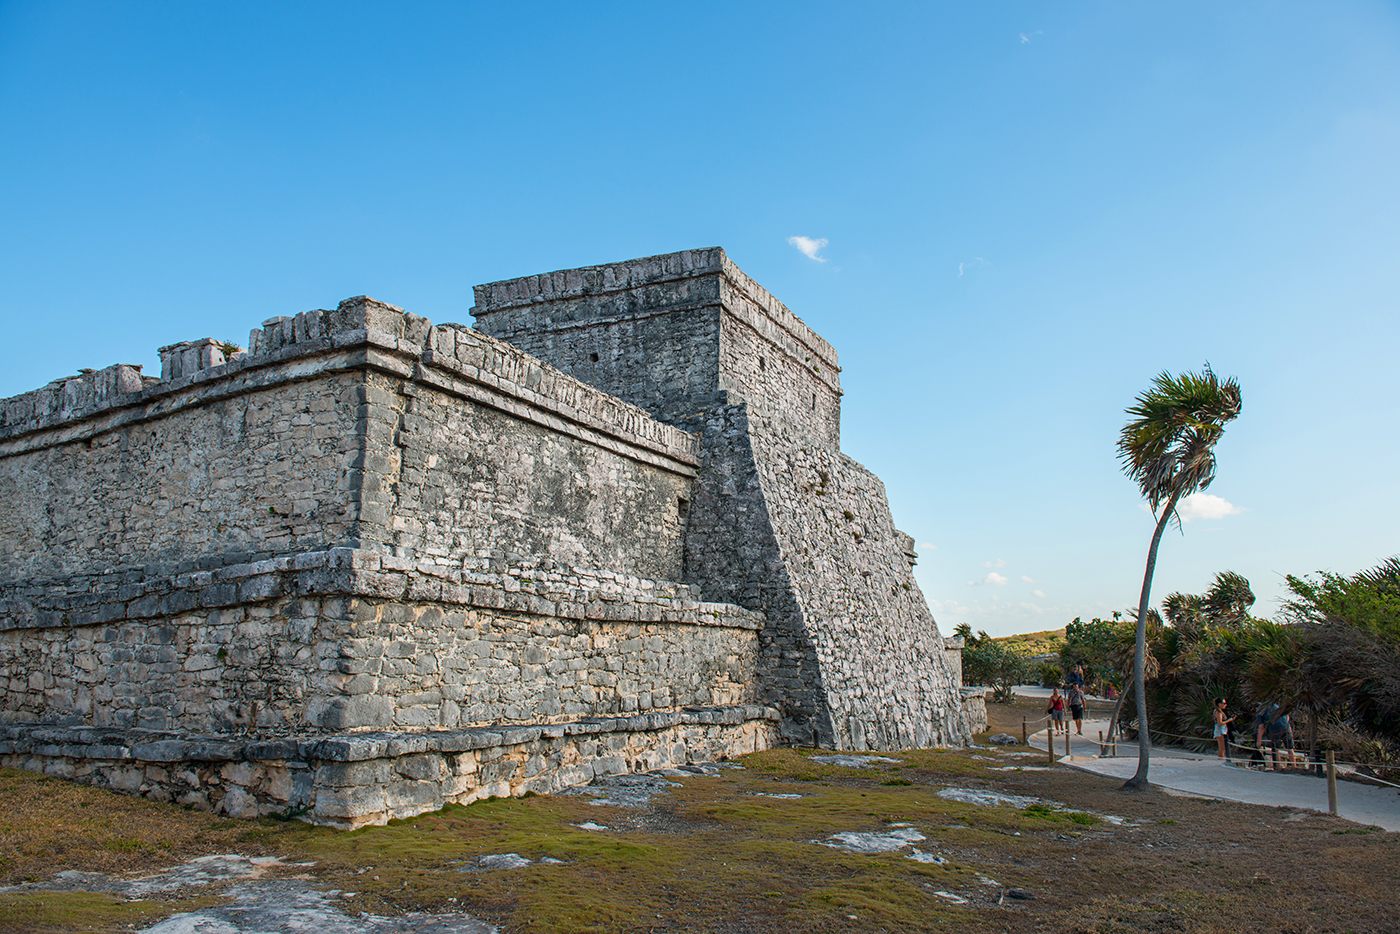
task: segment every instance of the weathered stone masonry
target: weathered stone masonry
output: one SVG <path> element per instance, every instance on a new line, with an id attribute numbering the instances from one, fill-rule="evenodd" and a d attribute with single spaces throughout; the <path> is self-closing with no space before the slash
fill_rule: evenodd
<path id="1" fill-rule="evenodd" d="M 539 358 L 699 435 L 701 464 L 685 536 L 684 578 L 708 598 L 764 612 L 761 685 L 765 702 L 784 711 L 783 734 L 792 741 L 864 749 L 887 749 L 961 741 L 972 729 L 937 630 L 912 574 L 913 540 L 895 529 L 880 480 L 839 452 L 840 370 L 834 349 L 714 248 L 478 286 L 474 311 L 479 329 L 517 344 Z"/>
<path id="2" fill-rule="evenodd" d="M 838 452 L 839 388 L 834 350 L 713 249 L 480 287 L 476 329 L 433 323 L 368 298 L 263 324 L 243 351 L 206 340 L 163 347 L 161 380 L 124 365 L 90 371 L 0 403 L 0 685 L 0 761 L 240 815 L 285 811 L 350 827 L 486 795 L 552 789 L 602 773 L 738 754 L 788 738 L 869 749 L 961 741 L 970 730 L 936 630 L 909 571 L 911 541 L 893 528 L 879 481 Z"/>

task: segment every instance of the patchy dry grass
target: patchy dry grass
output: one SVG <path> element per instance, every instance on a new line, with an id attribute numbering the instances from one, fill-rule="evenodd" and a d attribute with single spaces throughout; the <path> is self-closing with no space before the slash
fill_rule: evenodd
<path id="1" fill-rule="evenodd" d="M 0 772 L 3 875 L 11 882 L 65 870 L 148 871 L 205 853 L 276 854 L 290 861 L 312 861 L 317 884 L 357 894 L 345 900 L 348 911 L 466 910 L 511 932 L 723 932 L 1066 931 L 1081 934 L 1156 934 L 1217 931 L 1384 931 L 1394 918 L 1389 904 L 1400 869 L 1400 834 L 1340 833 L 1356 826 L 1324 815 L 1289 821 L 1292 811 L 1117 790 L 1113 780 L 1061 768 L 1036 772 L 992 772 L 1000 753 L 926 750 L 895 754 L 900 761 L 856 769 L 813 762 L 811 750 L 778 749 L 752 755 L 716 776 L 692 776 L 642 810 L 593 804 L 585 795 L 490 800 L 348 833 L 293 823 L 236 823 L 12 771 Z M 181 907 L 178 903 L 123 903 L 105 896 L 0 895 L 0 929 L 20 931 L 124 930 Z M 947 859 L 944 865 L 912 861 L 905 853 L 853 854 L 817 844 L 836 832 L 887 830 L 908 823 L 928 838 L 917 847 Z M 950 786 L 1041 796 L 1072 809 L 983 807 L 942 799 L 935 792 Z M 470 868 L 480 855 L 507 852 L 565 863 L 479 871 Z M 1120 814 L 1135 825 L 1118 827 L 1091 815 Z M 1031 901 L 1002 897 L 1012 887 L 1028 891 Z M 969 903 L 955 906 L 939 892 L 958 894 Z M 609 830 L 581 830 L 591 820 Z"/>
<path id="2" fill-rule="evenodd" d="M 152 924 L 175 912 L 193 907 L 193 903 L 184 901 L 173 902 L 153 901 L 129 902 L 120 897 L 104 893 L 74 892 L 19 893 L 0 896 L 0 931 L 34 934 L 64 934 L 82 931 L 121 931 Z"/>

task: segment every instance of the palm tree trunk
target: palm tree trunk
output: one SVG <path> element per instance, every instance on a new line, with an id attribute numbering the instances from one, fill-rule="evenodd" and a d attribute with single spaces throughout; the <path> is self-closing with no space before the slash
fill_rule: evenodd
<path id="1" fill-rule="evenodd" d="M 1119 732 L 1119 718 L 1126 698 L 1130 696 L 1131 692 L 1131 686 L 1126 685 L 1119 693 L 1110 721 L 1108 740 L 1112 742 Z"/>
<path id="2" fill-rule="evenodd" d="M 1138 717 L 1139 762 L 1135 775 L 1121 786 L 1123 790 L 1145 790 L 1148 786 L 1147 778 L 1150 758 L 1150 735 L 1148 724 L 1145 682 L 1146 631 L 1150 600 L 1150 592 L 1160 540 L 1181 494 L 1179 488 L 1165 506 L 1157 523 L 1149 550 L 1138 609 L 1134 661 L 1134 685 Z"/>
<path id="3" fill-rule="evenodd" d="M 1107 736 L 1108 741 L 1112 742 L 1117 733 L 1118 725 L 1118 718 L 1120 714 L 1123 703 L 1127 695 L 1126 685 L 1124 690 L 1120 692 L 1116 702 L 1115 707 L 1109 721 L 1109 730 Z"/>
<path id="4" fill-rule="evenodd" d="M 1316 705 L 1311 700 L 1309 695 L 1308 719 L 1309 729 L 1309 763 L 1318 763 L 1317 742 L 1317 719 L 1318 713 Z M 1313 767 L 1319 775 L 1323 774 L 1322 765 L 1317 765 Z"/>

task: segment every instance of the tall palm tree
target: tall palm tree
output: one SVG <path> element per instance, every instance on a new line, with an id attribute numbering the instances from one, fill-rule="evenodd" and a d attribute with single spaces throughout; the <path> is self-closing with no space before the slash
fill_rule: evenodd
<path id="1" fill-rule="evenodd" d="M 1119 457 L 1128 476 L 1138 484 L 1157 521 L 1148 554 L 1138 610 L 1135 646 L 1134 681 L 1139 723 L 1139 763 L 1136 773 L 1122 788 L 1136 790 L 1146 789 L 1150 750 L 1144 675 L 1144 659 L 1151 586 L 1160 540 L 1168 522 L 1177 517 L 1176 507 L 1183 497 L 1208 487 L 1214 479 L 1216 462 L 1213 450 L 1227 423 L 1238 416 L 1242 404 L 1239 383 L 1233 378 L 1222 381 L 1207 365 L 1202 373 L 1184 373 L 1175 377 L 1165 371 L 1155 378 L 1152 386 L 1125 411 L 1131 420 L 1123 427 L 1118 444 Z"/>

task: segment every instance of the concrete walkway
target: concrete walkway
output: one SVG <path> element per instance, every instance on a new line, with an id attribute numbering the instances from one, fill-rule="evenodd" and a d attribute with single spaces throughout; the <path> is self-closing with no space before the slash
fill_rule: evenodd
<path id="1" fill-rule="evenodd" d="M 1229 764 L 1214 755 L 1200 755 L 1177 749 L 1153 746 L 1148 775 L 1151 784 L 1175 792 L 1260 805 L 1288 807 L 1328 812 L 1327 781 L 1309 774 L 1266 772 Z M 1135 775 L 1138 759 L 1137 741 L 1117 744 L 1117 756 L 1101 756 L 1097 739 L 1101 731 L 1107 735 L 1108 720 L 1084 720 L 1083 735 L 1076 735 L 1070 723 L 1070 755 L 1064 755 L 1064 735 L 1055 735 L 1056 762 L 1075 768 L 1123 780 Z M 1338 782 L 1339 816 L 1364 825 L 1375 825 L 1390 831 L 1400 831 L 1400 790 L 1342 780 Z M 1043 729 L 1029 737 L 1031 746 L 1045 750 L 1047 734 Z"/>

